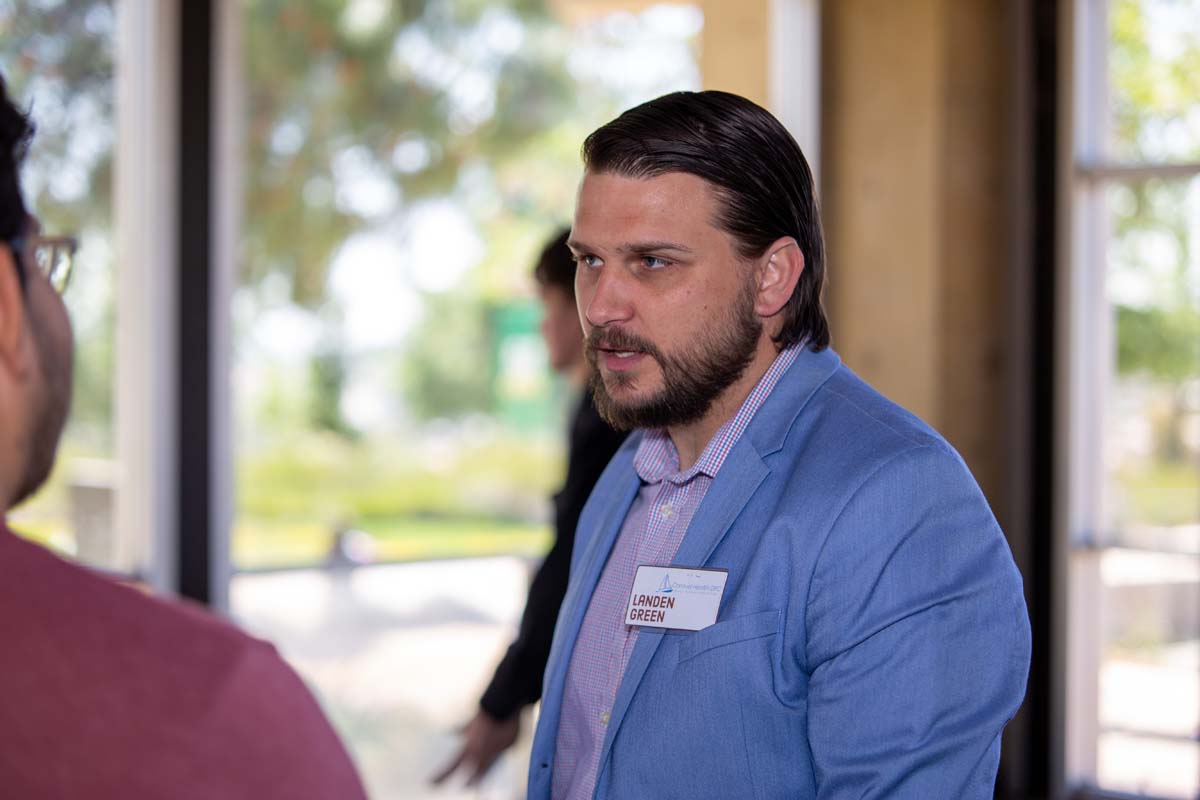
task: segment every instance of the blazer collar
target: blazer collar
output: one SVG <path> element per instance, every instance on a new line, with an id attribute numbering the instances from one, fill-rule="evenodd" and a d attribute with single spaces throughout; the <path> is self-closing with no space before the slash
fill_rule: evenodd
<path id="1" fill-rule="evenodd" d="M 763 405 L 743 436 L 743 440 L 749 440 L 760 456 L 765 457 L 781 450 L 797 419 L 815 392 L 831 378 L 841 365 L 840 357 L 830 347 L 818 352 L 805 348 L 781 379 Z"/>

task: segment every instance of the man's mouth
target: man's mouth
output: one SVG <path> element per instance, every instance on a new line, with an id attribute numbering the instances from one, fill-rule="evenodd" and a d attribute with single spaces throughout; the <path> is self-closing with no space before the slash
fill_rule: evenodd
<path id="1" fill-rule="evenodd" d="M 595 365 L 609 373 L 619 373 L 634 370 L 648 357 L 656 357 L 653 345 L 621 330 L 609 330 L 601 332 L 594 330 L 588 341 L 588 349 Z"/>
<path id="2" fill-rule="evenodd" d="M 607 348 L 597 348 L 598 364 L 611 373 L 621 373 L 633 369 L 643 361 L 647 354 L 640 350 L 622 350 Z"/>

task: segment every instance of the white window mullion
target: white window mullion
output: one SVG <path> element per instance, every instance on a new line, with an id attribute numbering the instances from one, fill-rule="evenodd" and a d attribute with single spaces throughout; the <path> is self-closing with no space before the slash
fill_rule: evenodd
<path id="1" fill-rule="evenodd" d="M 768 101 L 771 110 L 795 138 L 803 151 L 813 173 L 815 187 L 820 187 L 820 0 L 769 0 L 769 22 Z"/>
<path id="2" fill-rule="evenodd" d="M 1066 512 L 1057 533 L 1067 558 L 1067 626 L 1066 679 L 1058 684 L 1066 690 L 1066 718 L 1065 779 L 1070 787 L 1094 785 L 1098 774 L 1099 713 L 1099 669 L 1103 652 L 1103 593 L 1099 551 L 1094 548 L 1101 523 L 1100 509 L 1104 483 L 1103 424 L 1108 382 L 1111 331 L 1105 286 L 1107 230 L 1104 183 L 1080 172 L 1079 164 L 1103 162 L 1108 141 L 1108 79 L 1107 74 L 1108 0 L 1074 0 L 1069 57 L 1072 72 L 1061 84 L 1071 100 L 1069 111 L 1069 147 L 1065 153 L 1068 203 L 1064 215 L 1067 249 L 1063 279 L 1059 284 L 1059 318 L 1065 322 L 1058 360 L 1061 396 L 1056 427 L 1067 434 L 1059 457 L 1057 485 L 1065 490 Z"/>
<path id="3" fill-rule="evenodd" d="M 229 586 L 232 575 L 232 529 L 234 521 L 234 479 L 235 473 L 232 398 L 232 301 L 238 273 L 237 256 L 243 212 L 242 131 L 244 92 L 244 71 L 241 34 L 242 4 L 240 0 L 218 0 L 214 8 L 214 109 L 213 120 L 214 166 L 213 205 L 211 329 L 211 478 L 213 500 L 210 562 L 212 566 L 211 605 L 221 613 L 229 613 Z"/>
<path id="4" fill-rule="evenodd" d="M 177 258 L 177 81 L 178 4 L 153 0 L 128 0 L 117 4 L 117 54 L 115 192 L 117 276 L 116 389 L 116 448 L 120 474 L 114 521 L 123 538 L 143 543 L 149 552 L 131 554 L 133 564 L 140 566 L 149 585 L 165 593 L 175 590 L 176 486 L 176 293 L 175 266 Z"/>

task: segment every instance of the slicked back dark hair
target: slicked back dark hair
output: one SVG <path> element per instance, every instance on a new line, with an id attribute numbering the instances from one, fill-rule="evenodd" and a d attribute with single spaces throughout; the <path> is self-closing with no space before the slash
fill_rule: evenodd
<path id="1" fill-rule="evenodd" d="M 714 187 L 720 206 L 715 224 L 733 237 L 743 259 L 759 258 L 779 237 L 794 237 L 804 256 L 805 266 L 794 292 L 783 310 L 784 324 L 774 341 L 781 348 L 803 341 L 815 352 L 828 346 L 831 333 L 820 301 L 825 272 L 823 236 L 811 170 L 795 140 L 771 113 L 743 97 L 720 91 L 670 93 L 629 110 L 588 136 L 581 150 L 586 170 L 635 178 L 650 178 L 677 171 L 701 177 Z"/>
<path id="2" fill-rule="evenodd" d="M 575 298 L 574 284 L 576 265 L 567 244 L 570 232 L 570 228 L 562 228 L 544 247 L 534 268 L 534 277 L 541 286 L 558 288 L 564 291 L 568 297 Z"/>
<path id="3" fill-rule="evenodd" d="M 28 117 L 9 99 L 5 80 L 0 75 L 0 242 L 10 243 L 13 238 L 23 233 L 27 224 L 28 214 L 20 189 L 19 169 L 28 148 L 34 129 Z M 25 277 L 19 254 L 14 254 L 14 260 L 23 282 Z"/>

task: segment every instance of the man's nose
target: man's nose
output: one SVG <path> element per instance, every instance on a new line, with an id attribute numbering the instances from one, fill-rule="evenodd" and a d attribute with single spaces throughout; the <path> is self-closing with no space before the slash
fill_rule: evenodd
<path id="1" fill-rule="evenodd" d="M 600 270 L 590 286 L 585 288 L 585 317 L 588 325 L 600 327 L 614 323 L 627 321 L 633 317 L 633 300 L 631 288 L 620 270 L 607 267 Z"/>

